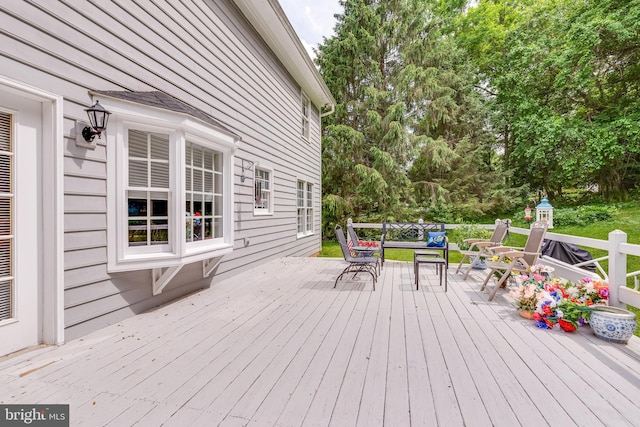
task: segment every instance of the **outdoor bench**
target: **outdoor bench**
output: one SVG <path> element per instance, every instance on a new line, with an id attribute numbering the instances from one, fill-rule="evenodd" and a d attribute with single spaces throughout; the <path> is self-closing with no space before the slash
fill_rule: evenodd
<path id="1" fill-rule="evenodd" d="M 443 257 L 446 262 L 446 268 L 448 268 L 448 264 L 449 248 L 448 239 L 444 238 L 444 245 L 441 247 L 427 247 L 428 232 L 445 232 L 445 223 L 421 223 L 423 222 L 410 223 L 383 222 L 382 228 L 381 249 L 380 255 L 382 264 L 384 263 L 385 255 L 385 249 L 391 248 L 400 249 L 420 249 L 439 250 L 443 252 Z"/>

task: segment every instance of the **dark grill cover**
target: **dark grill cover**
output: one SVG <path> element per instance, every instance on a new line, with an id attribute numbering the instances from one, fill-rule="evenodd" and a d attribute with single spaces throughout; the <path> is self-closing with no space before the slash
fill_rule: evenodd
<path id="1" fill-rule="evenodd" d="M 554 258 L 572 265 L 594 259 L 588 251 L 573 244 L 545 239 L 541 248 L 541 254 Z M 595 272 L 596 270 L 595 264 L 592 263 L 579 267 L 589 271 Z"/>

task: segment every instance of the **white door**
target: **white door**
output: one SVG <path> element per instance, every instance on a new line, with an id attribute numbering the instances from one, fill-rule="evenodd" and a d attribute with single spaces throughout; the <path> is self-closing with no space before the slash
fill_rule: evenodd
<path id="1" fill-rule="evenodd" d="M 0 356 L 40 343 L 41 337 L 40 315 L 42 308 L 41 291 L 40 287 L 42 270 L 42 196 L 40 183 L 42 178 L 42 103 L 20 95 L 0 91 Z"/>

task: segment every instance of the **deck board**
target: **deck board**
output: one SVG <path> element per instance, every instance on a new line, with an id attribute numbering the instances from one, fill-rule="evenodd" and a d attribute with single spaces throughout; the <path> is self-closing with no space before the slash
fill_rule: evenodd
<path id="1" fill-rule="evenodd" d="M 420 290 L 415 290 L 412 264 L 387 261 L 374 292 L 369 274 L 349 275 L 332 287 L 344 264 L 341 260 L 313 258 L 281 258 L 213 284 L 212 287 L 58 347 L 39 348 L 13 357 L 0 359 L 0 403 L 69 403 L 73 425 L 108 426 L 140 425 L 195 426 L 357 426 L 446 426 L 637 425 L 640 409 L 635 400 L 640 391 L 640 340 L 634 337 L 627 346 L 598 340 L 586 326 L 574 334 L 539 329 L 530 321 L 520 318 L 502 289 L 493 301 L 487 301 L 488 292 L 479 292 L 484 272 L 475 270 L 466 281 L 450 267 L 448 293 L 431 267 L 420 269 Z"/>

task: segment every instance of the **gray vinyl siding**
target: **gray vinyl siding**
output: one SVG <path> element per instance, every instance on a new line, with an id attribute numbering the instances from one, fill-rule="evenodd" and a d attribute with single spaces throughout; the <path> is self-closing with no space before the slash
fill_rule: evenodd
<path id="1" fill-rule="evenodd" d="M 74 0 L 66 1 L 41 0 L 0 2 L 0 74 L 64 97 L 64 224 L 65 336 L 69 340 L 209 285 L 219 279 L 279 256 L 309 256 L 320 251 L 320 185 L 320 119 L 317 105 L 312 108 L 309 142 L 300 137 L 300 88 L 264 42 L 229 0 L 131 1 Z M 113 134 L 99 141 L 95 151 L 75 146 L 75 119 L 86 121 L 84 109 L 90 105 L 89 90 L 162 91 L 208 113 L 230 130 L 242 137 L 234 164 L 234 199 L 235 243 L 233 253 L 225 256 L 215 275 L 203 280 L 201 262 L 185 266 L 160 296 L 152 297 L 151 270 L 113 274 L 107 273 L 107 149 L 116 142 Z M 274 214 L 270 216 L 253 216 L 253 177 L 241 183 L 241 158 L 273 166 L 274 182 Z M 299 178 L 314 184 L 314 235 L 301 238 L 296 237 L 296 183 Z"/>

